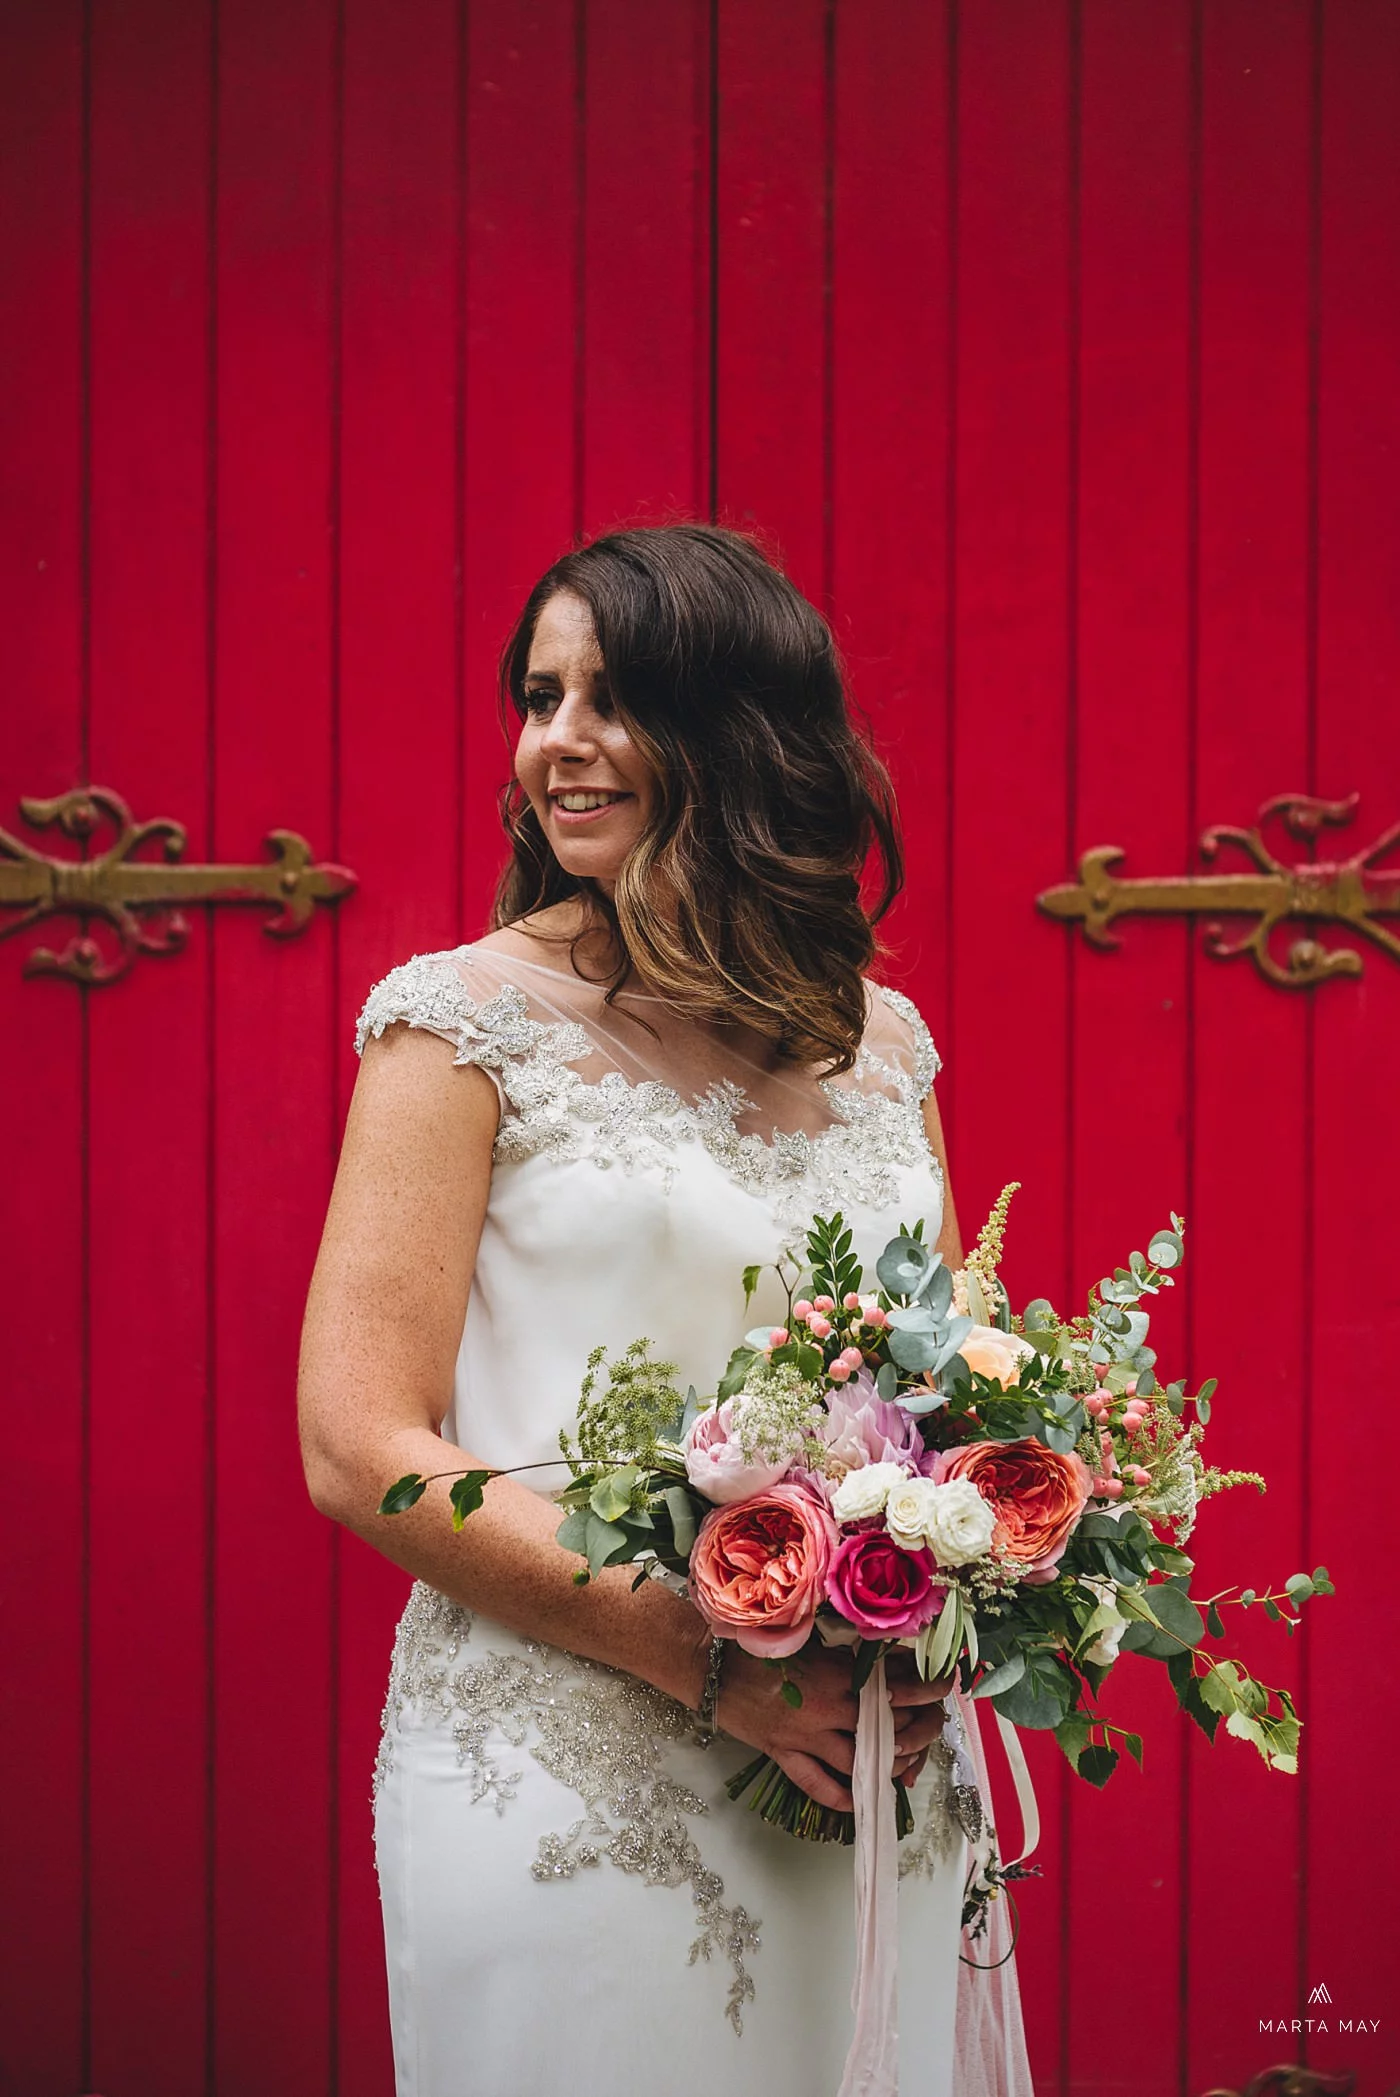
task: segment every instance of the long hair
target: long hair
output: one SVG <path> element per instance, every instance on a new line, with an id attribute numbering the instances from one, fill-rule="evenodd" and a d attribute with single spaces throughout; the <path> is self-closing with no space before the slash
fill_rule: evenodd
<path id="1" fill-rule="evenodd" d="M 611 1001 L 633 965 L 650 987 L 698 1020 L 746 1025 L 777 1044 L 782 1057 L 839 1072 L 852 1067 L 866 1023 L 862 974 L 877 954 L 874 927 L 903 886 L 903 862 L 894 792 L 887 771 L 851 718 L 837 647 L 826 621 L 749 537 L 699 522 L 612 531 L 556 561 L 533 589 L 500 657 L 502 720 L 525 717 L 524 679 L 539 610 L 555 592 L 571 592 L 590 608 L 615 713 L 656 775 L 654 818 L 619 870 L 613 896 L 560 867 L 518 780 L 503 789 L 499 808 L 512 851 L 495 893 L 493 929 L 576 894 L 586 896 L 610 928 L 619 962 L 606 990 Z M 862 901 L 861 877 L 872 852 L 879 866 L 872 903 Z"/>

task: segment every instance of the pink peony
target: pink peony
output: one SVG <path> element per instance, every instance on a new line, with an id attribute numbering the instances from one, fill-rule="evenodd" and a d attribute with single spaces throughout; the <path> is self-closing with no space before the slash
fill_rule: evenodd
<path id="1" fill-rule="evenodd" d="M 915 1634 L 932 1622 L 942 1609 L 947 1589 L 934 1583 L 935 1561 L 929 1549 L 902 1549 L 884 1530 L 869 1530 L 846 1535 L 838 1545 L 827 1578 L 827 1596 L 836 1609 L 868 1638 L 898 1638 Z"/>
<path id="2" fill-rule="evenodd" d="M 762 1657 L 781 1658 L 797 1652 L 810 1635 L 824 1592 L 837 1532 L 828 1511 L 814 1496 L 795 1484 L 780 1484 L 734 1506 L 718 1508 L 703 1521 L 689 1563 L 690 1596 L 716 1636 L 735 1639 L 743 1649 Z"/>
<path id="3" fill-rule="evenodd" d="M 900 1462 L 925 1471 L 928 1467 L 924 1444 L 916 1420 L 895 1402 L 881 1400 L 875 1393 L 873 1375 L 864 1369 L 853 1376 L 845 1388 L 825 1392 L 826 1416 L 816 1431 L 826 1457 L 822 1466 L 833 1485 L 850 1469 L 876 1462 Z"/>
<path id="4" fill-rule="evenodd" d="M 738 1438 L 734 1399 L 729 1399 L 697 1416 L 683 1443 L 687 1475 L 693 1487 L 713 1503 L 724 1505 L 748 1499 L 778 1482 L 787 1470 L 792 1457 L 785 1453 L 778 1462 L 746 1461 Z"/>

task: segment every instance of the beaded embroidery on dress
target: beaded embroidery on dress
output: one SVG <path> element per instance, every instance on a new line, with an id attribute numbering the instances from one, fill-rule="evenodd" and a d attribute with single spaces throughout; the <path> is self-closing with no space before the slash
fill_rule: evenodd
<path id="1" fill-rule="evenodd" d="M 373 1791 L 399 2097 L 517 2097 L 521 2090 L 694 2097 L 819 2097 L 836 2089 L 849 2040 L 853 1933 L 851 1853 L 782 1836 L 726 1797 L 723 1785 L 753 1751 L 722 1737 L 706 1752 L 685 1708 L 634 1678 L 509 1631 L 416 1582 L 396 1638 Z M 557 1435 L 572 1424 L 589 1349 L 601 1342 L 614 1354 L 643 1334 L 685 1382 L 713 1391 L 737 1332 L 787 1310 L 773 1265 L 815 1213 L 841 1208 L 868 1269 L 897 1223 L 923 1218 L 931 1241 L 942 1225 L 943 1181 L 921 1114 L 940 1061 L 921 1016 L 900 994 L 870 986 L 866 1032 L 854 1070 L 830 1078 L 778 1061 L 765 1041 L 695 1025 L 658 1000 L 625 993 L 610 1007 L 595 986 L 494 944 L 478 943 L 408 960 L 372 988 L 358 1020 L 358 1050 L 399 1023 L 436 1034 L 495 1085 L 500 1111 L 489 1194 L 443 1441 L 549 1495 L 564 1480 Z M 992 2097 L 993 2084 L 952 2079 L 964 1849 L 947 1754 L 937 1752 L 919 1782 L 900 1886 L 901 1957 L 914 1975 L 901 2015 L 905 2097 Z M 741 1273 L 762 1266 L 759 1290 L 746 1312 Z"/>

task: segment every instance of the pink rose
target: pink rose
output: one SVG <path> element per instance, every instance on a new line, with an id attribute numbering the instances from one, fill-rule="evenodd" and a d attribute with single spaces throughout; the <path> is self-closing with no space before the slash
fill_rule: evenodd
<path id="1" fill-rule="evenodd" d="M 941 1612 L 947 1589 L 934 1583 L 935 1560 L 928 1549 L 904 1550 L 882 1529 L 849 1534 L 838 1544 L 827 1579 L 827 1597 L 839 1612 L 868 1638 L 900 1638 L 921 1631 Z"/>
<path id="2" fill-rule="evenodd" d="M 1033 1437 L 1009 1442 L 971 1442 L 940 1453 L 933 1475 L 938 1482 L 957 1477 L 971 1479 L 998 1515 L 993 1548 L 1027 1565 L 1026 1581 L 1041 1585 L 1054 1578 L 1054 1570 L 1084 1509 L 1090 1491 L 1091 1473 L 1076 1452 L 1057 1453 Z"/>
<path id="3" fill-rule="evenodd" d="M 778 1482 L 790 1466 L 791 1454 L 786 1452 L 778 1462 L 746 1462 L 737 1433 L 736 1400 L 729 1399 L 697 1416 L 683 1443 L 687 1475 L 694 1488 L 715 1504 L 726 1505 L 749 1498 Z"/>
<path id="4" fill-rule="evenodd" d="M 716 1636 L 732 1638 L 745 1650 L 762 1657 L 779 1658 L 794 1654 L 808 1639 L 823 1597 L 836 1534 L 829 1512 L 812 1494 L 793 1484 L 780 1484 L 732 1506 L 716 1508 L 703 1522 L 691 1555 L 689 1575 L 691 1597 Z"/>

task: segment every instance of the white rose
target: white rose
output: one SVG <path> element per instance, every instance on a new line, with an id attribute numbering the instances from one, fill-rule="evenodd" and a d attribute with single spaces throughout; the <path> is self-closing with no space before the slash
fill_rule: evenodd
<path id="1" fill-rule="evenodd" d="M 926 1530 L 940 1488 L 929 1478 L 920 1476 L 905 1479 L 890 1491 L 885 1508 L 886 1527 L 893 1540 L 905 1549 L 919 1549 L 927 1543 Z"/>
<path id="2" fill-rule="evenodd" d="M 985 1556 L 991 1547 L 997 1519 L 995 1509 L 970 1479 L 952 1479 L 932 1487 L 932 1501 L 925 1528 L 926 1539 L 938 1564 L 956 1567 Z"/>
<path id="3" fill-rule="evenodd" d="M 848 1471 L 837 1487 L 832 1500 L 833 1513 L 839 1522 L 853 1522 L 877 1515 L 884 1509 L 891 1490 L 903 1481 L 906 1475 L 902 1465 L 893 1461 L 865 1465 Z"/>
<path id="4" fill-rule="evenodd" d="M 1109 1667 L 1116 1661 L 1121 1640 L 1128 1626 L 1128 1620 L 1117 1614 L 1114 1623 L 1100 1631 L 1095 1640 L 1079 1657 L 1093 1665 Z M 1112 1583 L 1091 1577 L 1081 1576 L 1081 1582 L 1094 1596 L 1099 1605 L 1111 1606 L 1115 1603 L 1117 1591 Z"/>

